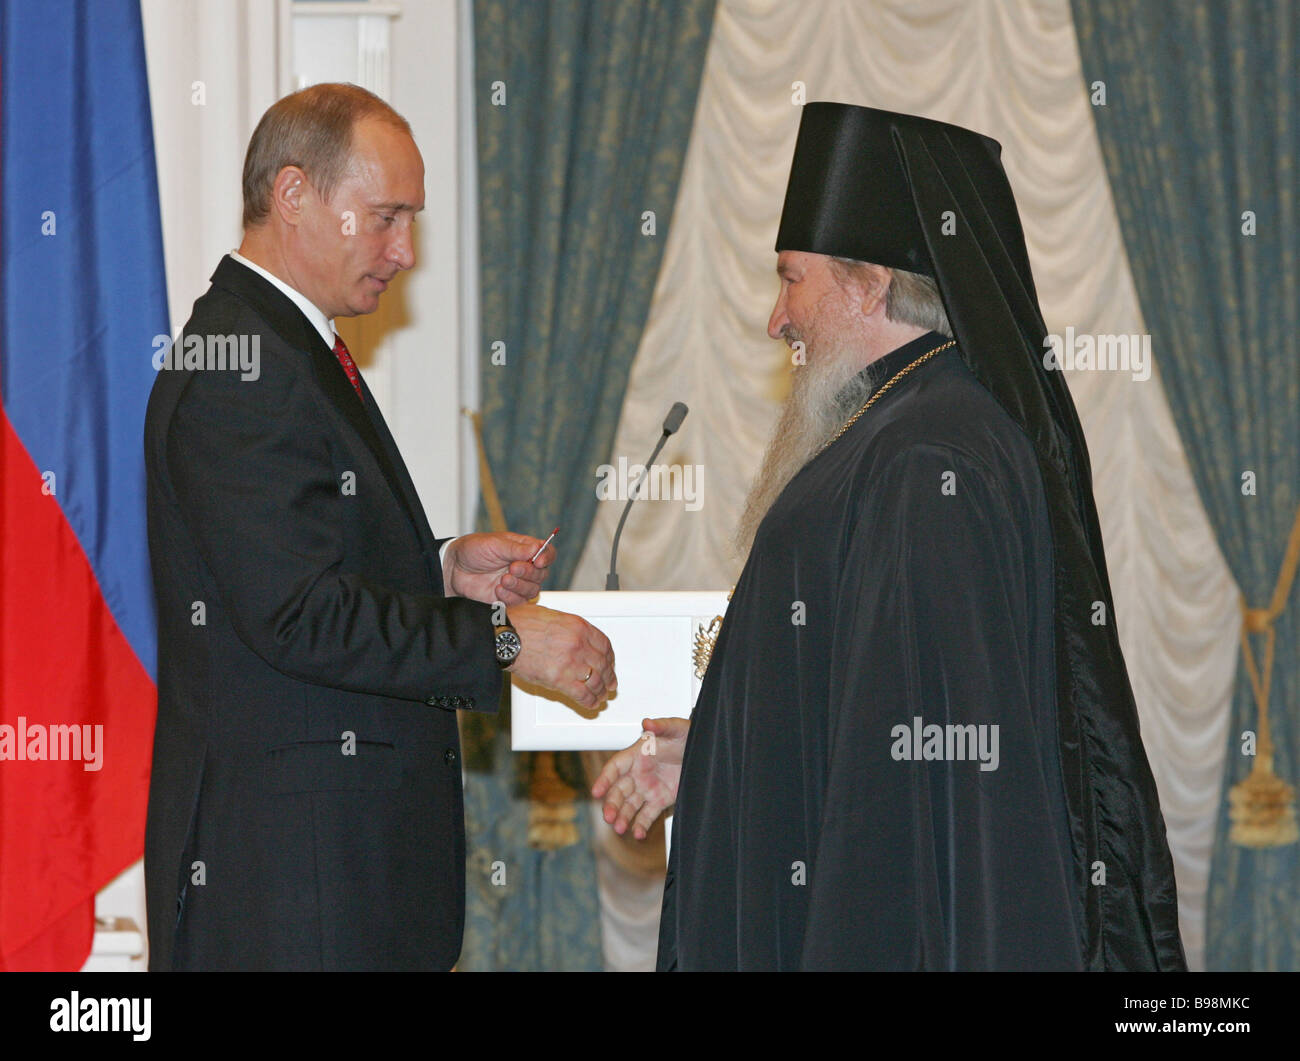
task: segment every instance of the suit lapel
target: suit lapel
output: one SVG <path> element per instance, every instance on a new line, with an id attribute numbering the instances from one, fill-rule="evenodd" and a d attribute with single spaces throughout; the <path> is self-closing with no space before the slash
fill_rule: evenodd
<path id="1" fill-rule="evenodd" d="M 360 438 L 376 460 L 391 492 L 405 512 L 427 557 L 432 549 L 434 540 L 413 485 L 371 394 L 362 379 L 365 405 L 357 396 L 346 373 L 315 327 L 289 298 L 258 274 L 226 255 L 219 264 L 211 279 L 214 285 L 222 287 L 248 302 L 286 343 L 310 357 L 314 374 L 322 391 L 332 406 Z"/>
<path id="2" fill-rule="evenodd" d="M 426 551 L 433 540 L 425 519 L 416 515 L 422 509 L 412 487 L 409 491 L 405 488 L 410 482 L 399 453 L 385 427 L 383 433 L 389 442 L 387 446 L 376 425 L 384 423 L 372 395 L 362 379 L 364 401 L 359 399 L 346 373 L 331 350 L 326 348 L 317 332 L 316 342 L 310 350 L 314 372 L 328 400 L 362 439 L 377 461 L 390 489 L 405 511 Z"/>
<path id="3" fill-rule="evenodd" d="M 432 549 L 436 539 L 426 517 L 417 491 L 395 441 L 363 376 L 360 381 L 364 396 L 364 408 L 369 414 L 369 419 L 382 449 L 392 457 L 392 474 L 395 484 L 409 509 L 417 513 L 416 524 L 425 542 L 426 548 Z"/>

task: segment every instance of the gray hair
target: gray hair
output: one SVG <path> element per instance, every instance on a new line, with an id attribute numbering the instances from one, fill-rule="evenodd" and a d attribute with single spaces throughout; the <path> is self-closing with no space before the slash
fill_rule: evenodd
<path id="1" fill-rule="evenodd" d="M 892 321 L 910 324 L 952 338 L 952 329 L 935 280 L 928 276 L 891 267 L 891 282 L 886 294 L 885 309 L 886 318 Z M 853 275 L 862 263 L 853 259 L 832 257 L 831 266 L 842 280 Z"/>

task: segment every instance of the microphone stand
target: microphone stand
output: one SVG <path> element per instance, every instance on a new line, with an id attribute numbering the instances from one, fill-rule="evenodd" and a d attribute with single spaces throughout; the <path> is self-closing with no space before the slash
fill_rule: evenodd
<path id="1" fill-rule="evenodd" d="M 605 586 L 605 590 L 620 590 L 619 578 L 616 572 L 616 560 L 620 537 L 634 501 L 641 486 L 649 477 L 651 466 L 670 436 L 670 432 L 664 431 L 658 443 L 644 466 L 643 473 L 636 485 L 631 491 L 617 527 L 612 546 L 610 570 L 607 574 Z"/>

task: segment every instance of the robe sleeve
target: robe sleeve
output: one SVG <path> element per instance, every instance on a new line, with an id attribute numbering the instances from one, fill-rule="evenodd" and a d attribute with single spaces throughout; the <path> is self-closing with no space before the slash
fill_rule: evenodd
<path id="1" fill-rule="evenodd" d="M 809 874 L 809 910 L 801 963 L 807 969 L 1060 969 L 1081 967 L 1057 747 L 1052 639 L 1051 540 L 1035 466 L 995 445 L 991 454 L 963 446 L 911 444 L 871 470 L 845 543 L 832 653 L 825 799 Z"/>

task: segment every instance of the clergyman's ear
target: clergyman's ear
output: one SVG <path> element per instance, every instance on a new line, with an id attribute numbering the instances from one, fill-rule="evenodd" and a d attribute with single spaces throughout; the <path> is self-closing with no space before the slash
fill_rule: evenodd
<path id="1" fill-rule="evenodd" d="M 869 316 L 879 308 L 883 308 L 889 287 L 893 279 L 892 270 L 887 267 L 864 262 L 855 272 L 859 288 L 860 307 L 863 314 Z"/>

